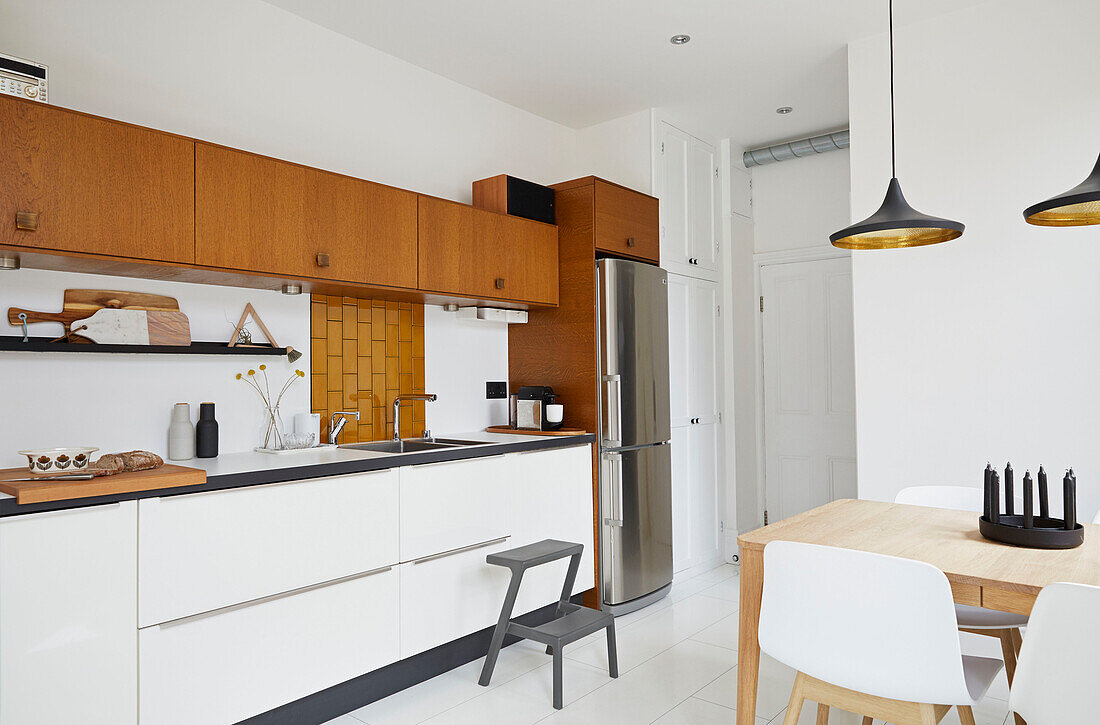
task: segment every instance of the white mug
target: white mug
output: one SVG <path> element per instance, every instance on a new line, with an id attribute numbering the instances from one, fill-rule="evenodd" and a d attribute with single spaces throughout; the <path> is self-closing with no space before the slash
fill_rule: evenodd
<path id="1" fill-rule="evenodd" d="M 563 417 L 563 404 L 548 404 L 546 407 L 546 417 L 548 422 L 554 424 L 562 423 Z"/>

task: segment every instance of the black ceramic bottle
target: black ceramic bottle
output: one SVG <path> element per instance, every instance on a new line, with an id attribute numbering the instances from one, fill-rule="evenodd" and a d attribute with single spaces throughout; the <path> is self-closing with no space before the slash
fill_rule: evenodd
<path id="1" fill-rule="evenodd" d="M 213 458 L 218 457 L 219 439 L 218 424 L 215 418 L 215 406 L 213 402 L 205 402 L 200 404 L 199 420 L 196 426 L 196 457 L 201 458 Z"/>

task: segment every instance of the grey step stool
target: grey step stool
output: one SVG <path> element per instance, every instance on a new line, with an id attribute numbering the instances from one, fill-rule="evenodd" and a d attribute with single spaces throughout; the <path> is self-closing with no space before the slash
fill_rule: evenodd
<path id="1" fill-rule="evenodd" d="M 611 614 L 571 603 L 570 599 L 583 551 L 583 544 L 547 539 L 529 545 L 488 555 L 486 563 L 507 567 L 511 572 L 511 578 L 503 606 L 493 636 L 479 682 L 483 686 L 489 685 L 505 635 L 511 634 L 547 645 L 547 653 L 553 655 L 553 705 L 555 709 L 562 709 L 562 679 L 563 647 L 601 629 L 606 629 L 610 677 L 618 678 L 614 619 Z M 561 596 L 556 607 L 556 618 L 542 625 L 530 627 L 510 621 L 524 572 L 530 568 L 555 561 L 567 557 L 571 558 Z"/>

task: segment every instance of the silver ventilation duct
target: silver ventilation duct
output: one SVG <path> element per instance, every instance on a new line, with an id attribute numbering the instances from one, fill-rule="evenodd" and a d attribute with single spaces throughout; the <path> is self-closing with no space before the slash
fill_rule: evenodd
<path id="1" fill-rule="evenodd" d="M 846 148 L 850 147 L 850 133 L 848 129 L 840 131 L 749 150 L 743 152 L 743 162 L 746 168 L 763 165 Z"/>

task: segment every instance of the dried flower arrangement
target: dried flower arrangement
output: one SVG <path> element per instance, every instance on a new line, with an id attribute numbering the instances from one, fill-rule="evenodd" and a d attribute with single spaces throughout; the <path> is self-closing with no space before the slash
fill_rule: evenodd
<path id="1" fill-rule="evenodd" d="M 250 369 L 243 373 L 236 373 L 236 379 L 244 381 L 256 390 L 264 402 L 267 420 L 267 427 L 263 447 L 270 449 L 281 450 L 286 447 L 279 408 L 282 398 L 294 383 L 299 379 L 305 377 L 305 373 L 299 369 L 294 370 L 283 385 L 276 396 L 272 396 L 266 365 L 260 365 L 258 374 L 256 369 Z M 259 374 L 263 376 L 263 384 L 259 379 Z"/>

